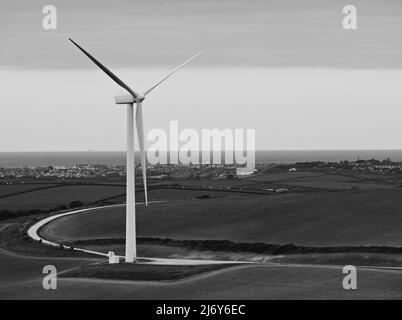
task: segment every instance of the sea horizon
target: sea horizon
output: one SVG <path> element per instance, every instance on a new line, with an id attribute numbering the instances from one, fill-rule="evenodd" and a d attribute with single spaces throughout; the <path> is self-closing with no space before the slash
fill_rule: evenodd
<path id="1" fill-rule="evenodd" d="M 4 152 L 0 152 L 0 167 L 6 168 L 52 166 L 70 166 L 82 164 L 125 165 L 125 151 L 26 151 L 8 151 Z M 310 150 L 259 150 L 255 152 L 255 163 L 289 163 L 313 161 L 335 162 L 344 161 L 354 161 L 358 159 L 371 159 L 382 160 L 389 159 L 396 162 L 402 162 L 402 149 L 337 149 L 317 150 L 314 149 Z M 136 161 L 139 161 L 139 153 L 136 151 Z"/>

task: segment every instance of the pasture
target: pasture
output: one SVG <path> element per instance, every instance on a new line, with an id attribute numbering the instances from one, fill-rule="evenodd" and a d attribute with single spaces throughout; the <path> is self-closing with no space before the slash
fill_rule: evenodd
<path id="1" fill-rule="evenodd" d="M 90 263 L 78 260 L 67 261 L 61 260 L 31 260 L 15 259 L 0 255 L 0 275 L 0 298 L 15 299 L 147 299 L 155 300 L 162 299 L 289 299 L 400 299 L 402 294 L 400 284 L 401 273 L 358 269 L 358 290 L 343 290 L 342 285 L 343 274 L 341 268 L 330 267 L 278 266 L 262 265 L 233 267 L 171 283 L 151 283 L 147 285 L 133 282 L 110 282 L 94 279 L 90 281 L 83 279 L 60 278 L 58 290 L 42 290 L 42 274 L 37 272 L 42 269 L 44 264 L 51 264 L 56 265 L 58 270 L 62 271 L 72 267 Z"/>
<path id="2" fill-rule="evenodd" d="M 394 181 L 389 181 L 383 177 L 375 179 L 361 176 L 345 176 L 337 174 L 331 174 L 312 172 L 307 172 L 301 171 L 299 172 L 292 172 L 270 173 L 248 178 L 243 180 L 249 182 L 248 187 L 255 183 L 255 187 L 266 185 L 271 187 L 278 186 L 294 188 L 296 187 L 313 190 L 348 190 L 355 189 L 368 190 L 391 189 L 399 187 Z"/>
<path id="3" fill-rule="evenodd" d="M 41 188 L 45 188 L 50 187 L 57 186 L 57 184 L 14 184 L 8 185 L 4 184 L 0 184 L 0 198 L 6 197 L 6 196 L 20 193 L 29 191 L 30 190 L 35 190 Z"/>
<path id="4" fill-rule="evenodd" d="M 250 181 L 257 182 L 272 182 L 287 181 L 295 179 L 302 178 L 321 176 L 325 174 L 314 172 L 301 171 L 293 172 L 289 172 L 285 171 L 287 172 L 271 173 L 267 173 L 259 175 L 247 177 L 244 177 L 242 180 L 250 182 Z"/>
<path id="5" fill-rule="evenodd" d="M 192 265 L 188 266 L 170 265 L 153 265 L 139 264 L 122 263 L 113 265 L 105 264 L 98 264 L 83 266 L 83 267 L 68 271 L 62 274 L 62 277 L 89 278 L 112 279 L 125 280 L 156 281 L 177 280 L 203 273 L 230 267 L 231 265 Z"/>
<path id="6" fill-rule="evenodd" d="M 394 186 L 389 184 L 371 183 L 365 183 L 352 181 L 350 182 L 339 182 L 317 181 L 299 180 L 297 181 L 286 181 L 282 182 L 285 186 L 294 187 L 301 187 L 318 189 L 337 190 L 349 190 L 354 189 L 367 190 L 390 189 L 397 188 Z"/>
<path id="7" fill-rule="evenodd" d="M 335 192 L 291 193 L 272 196 L 230 196 L 216 199 L 198 200 L 182 200 L 151 204 L 147 207 L 138 205 L 137 234 L 142 237 L 155 237 L 177 239 L 212 240 L 230 240 L 236 242 L 261 242 L 275 244 L 285 244 L 289 243 L 306 246 L 366 246 L 371 245 L 402 246 L 402 216 L 399 211 L 402 206 L 402 189 L 378 190 Z M 95 211 L 62 218 L 46 226 L 42 231 L 44 236 L 53 240 L 68 241 L 91 239 L 120 238 L 125 236 L 125 207 L 100 209 Z"/>
<path id="8" fill-rule="evenodd" d="M 51 210 L 61 206 L 69 206 L 70 202 L 75 201 L 79 201 L 86 205 L 99 202 L 106 202 L 125 203 L 125 185 L 101 184 L 36 184 L 26 185 L 22 184 L 20 185 L 0 185 L 0 210 L 19 211 L 27 211 L 36 209 L 43 210 Z M 148 197 L 150 201 L 163 200 L 190 199 L 196 199 L 199 197 L 210 197 L 212 198 L 230 196 L 231 194 L 227 189 L 226 192 L 204 188 L 192 190 L 180 189 L 180 186 L 170 189 L 162 185 L 160 186 L 152 186 L 148 192 Z M 137 201 L 144 201 L 144 194 L 141 187 L 136 192 Z"/>
<path id="9" fill-rule="evenodd" d="M 237 179 L 174 179 L 169 182 L 149 183 L 149 200 L 160 200 L 195 199 L 201 197 L 219 198 L 236 195 L 247 195 L 247 191 L 267 192 L 267 189 L 287 188 L 291 192 L 305 192 L 351 190 L 355 189 L 368 190 L 395 189 L 397 185 L 386 179 L 361 178 L 330 174 L 302 171 L 295 172 L 280 172 L 268 173 Z M 0 210 L 18 211 L 41 210 L 51 210 L 61 206 L 67 206 L 73 201 L 80 201 L 85 205 L 102 202 L 125 202 L 125 189 L 124 182 L 114 184 L 106 181 L 85 181 L 63 184 L 47 183 L 0 185 Z M 140 185 L 137 194 L 138 201 L 143 201 L 144 197 Z M 192 190 L 180 190 L 181 187 L 188 188 L 195 188 Z M 176 189 L 169 189 L 169 184 Z"/>
<path id="10" fill-rule="evenodd" d="M 28 193 L 24 193 L 0 199 L 0 210 L 5 209 L 12 211 L 38 209 L 52 209 L 62 205 L 66 205 L 68 206 L 71 201 L 80 201 L 84 203 L 91 203 L 106 198 L 119 195 L 125 192 L 125 187 L 117 186 L 96 186 L 66 185 L 60 187 L 36 190 Z"/>

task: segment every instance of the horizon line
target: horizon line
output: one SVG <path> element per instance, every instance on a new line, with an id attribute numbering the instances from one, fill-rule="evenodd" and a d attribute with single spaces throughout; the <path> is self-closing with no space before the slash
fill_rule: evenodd
<path id="1" fill-rule="evenodd" d="M 402 147 L 400 148 L 349 148 L 341 149 L 343 148 L 331 149 L 319 149 L 321 148 L 313 149 L 261 149 L 255 150 L 255 152 L 270 151 L 330 151 L 402 151 Z M 108 152 L 121 152 L 125 153 L 127 150 L 32 150 L 26 151 L 0 151 L 0 153 L 60 153 L 65 153 L 69 152 L 74 153 L 85 153 Z M 196 150 L 192 152 L 202 152 L 204 151 L 215 152 L 240 151 L 238 150 Z M 186 152 L 188 151 L 172 150 L 162 150 L 159 152 Z M 242 150 L 243 152 L 246 151 L 252 151 L 250 150 Z M 135 150 L 135 152 L 140 152 L 139 150 Z"/>

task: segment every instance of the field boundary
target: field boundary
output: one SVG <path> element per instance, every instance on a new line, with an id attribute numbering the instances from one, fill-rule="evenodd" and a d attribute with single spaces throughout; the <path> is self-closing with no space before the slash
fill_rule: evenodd
<path id="1" fill-rule="evenodd" d="M 114 204 L 116 205 L 111 205 L 88 208 L 66 212 L 54 215 L 41 220 L 29 227 L 27 233 L 30 238 L 43 244 L 68 250 L 78 251 L 94 255 L 105 257 L 109 257 L 109 255 L 105 253 L 69 246 L 46 240 L 38 234 L 40 229 L 49 223 L 59 218 L 75 214 L 106 208 L 121 206 L 126 204 Z M 145 260 L 138 263 L 148 264 L 169 265 L 197 265 L 220 264 L 248 264 L 253 263 L 248 261 L 234 261 L 226 260 L 222 261 L 218 260 L 208 260 L 186 259 L 177 259 L 155 258 L 150 258 L 138 257 L 139 260 Z M 150 203 L 162 202 L 164 201 L 154 201 Z M 126 258 L 123 256 L 117 256 L 120 258 Z M 139 204 L 145 204 L 143 201 Z"/>
<path id="2" fill-rule="evenodd" d="M 378 246 L 324 246 L 320 247 L 306 246 L 301 246 L 293 244 L 273 244 L 258 242 L 236 242 L 228 240 L 202 240 L 196 239 L 192 240 L 184 239 L 178 239 L 151 237 L 137 237 L 137 244 L 142 244 L 157 245 L 183 248 L 191 250 L 224 252 L 229 252 L 238 253 L 242 252 L 271 255 L 307 254 L 324 253 L 360 253 L 397 254 L 402 254 L 402 247 Z M 68 245 L 77 246 L 96 245 L 125 244 L 125 238 L 106 238 L 104 239 L 82 240 L 76 240 L 72 242 L 67 242 Z"/>

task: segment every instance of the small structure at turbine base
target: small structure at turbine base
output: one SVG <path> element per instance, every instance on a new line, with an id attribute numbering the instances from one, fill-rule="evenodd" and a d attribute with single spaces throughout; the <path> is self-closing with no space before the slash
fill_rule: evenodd
<path id="1" fill-rule="evenodd" d="M 117 257 L 113 251 L 109 251 L 108 255 L 109 259 L 109 264 L 119 264 L 120 262 L 120 260 L 118 256 Z"/>

